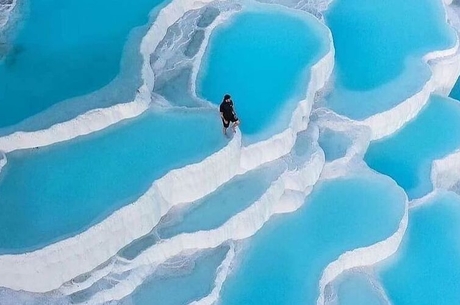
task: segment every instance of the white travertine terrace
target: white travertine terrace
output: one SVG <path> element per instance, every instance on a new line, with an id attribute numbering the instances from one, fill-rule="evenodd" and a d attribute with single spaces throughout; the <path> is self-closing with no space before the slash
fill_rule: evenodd
<path id="1" fill-rule="evenodd" d="M 212 192 L 238 174 L 242 174 L 263 164 L 281 157 L 291 151 L 299 132 L 307 129 L 310 114 L 317 92 L 323 88 L 332 73 L 334 62 L 334 51 L 331 32 L 322 24 L 328 34 L 329 50 L 319 61 L 311 67 L 310 78 L 305 97 L 293 112 L 289 125 L 286 130 L 264 141 L 245 147 L 241 145 L 241 135 L 239 131 L 226 147 L 197 164 L 192 164 L 179 169 L 173 170 L 154 182 L 147 192 L 134 202 L 120 209 L 101 222 L 78 235 L 29 253 L 0 256 L 0 269 L 2 273 L 0 285 L 13 289 L 37 292 L 47 292 L 58 288 L 64 283 L 83 273 L 91 271 L 117 253 L 121 248 L 151 231 L 161 218 L 172 206 L 196 200 Z M 145 82 L 134 102 L 118 105 L 104 109 L 96 109 L 58 127 L 54 126 L 50 129 L 33 134 L 14 134 L 10 137 L 0 138 L 0 149 L 7 152 L 17 149 L 50 144 L 102 129 L 123 119 L 136 116 L 147 109 L 153 84 L 154 77 L 150 64 L 150 55 L 164 36 L 168 27 L 178 20 L 186 11 L 202 7 L 210 1 L 193 2 L 182 0 L 174 0 L 160 12 L 157 19 L 142 41 L 141 50 L 145 60 L 142 72 Z M 56 133 L 49 131 L 56 127 Z M 80 119 L 86 123 L 81 124 Z"/>

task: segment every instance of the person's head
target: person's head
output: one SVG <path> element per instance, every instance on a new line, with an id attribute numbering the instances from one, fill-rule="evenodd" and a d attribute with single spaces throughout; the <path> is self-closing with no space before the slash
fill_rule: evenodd
<path id="1" fill-rule="evenodd" d="M 231 100 L 231 96 L 228 94 L 227 93 L 224 97 L 224 101 L 226 102 L 230 102 Z"/>

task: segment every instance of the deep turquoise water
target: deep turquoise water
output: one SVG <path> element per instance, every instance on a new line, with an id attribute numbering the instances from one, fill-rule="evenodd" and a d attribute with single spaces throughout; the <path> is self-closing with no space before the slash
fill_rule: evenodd
<path id="1" fill-rule="evenodd" d="M 460 297 L 458 286 L 460 279 L 460 246 L 458 237 L 460 233 L 460 199 L 458 195 L 451 193 L 444 193 L 430 199 L 428 203 L 409 212 L 409 225 L 401 247 L 396 257 L 389 259 L 377 269 L 387 293 L 393 304 L 402 305 L 410 305 L 414 304 L 425 305 L 431 304 L 448 305 L 457 304 Z"/>
<path id="2" fill-rule="evenodd" d="M 143 0 L 132 2 L 117 0 L 70 0 L 66 1 L 48 0 L 27 1 L 20 10 L 21 22 L 11 30 L 9 51 L 5 59 L 0 62 L 0 127 L 11 125 L 38 113 L 63 100 L 91 92 L 107 84 L 118 74 L 124 47 L 131 29 L 148 23 L 150 11 L 161 4 L 163 0 Z"/>
<path id="3" fill-rule="evenodd" d="M 404 211 L 404 195 L 386 178 L 372 178 L 363 176 L 340 179 L 322 183 L 317 187 L 301 209 L 295 213 L 278 216 L 263 227 L 259 233 L 252 238 L 250 247 L 240 257 L 238 267 L 224 285 L 222 293 L 222 304 L 314 304 L 318 295 L 318 283 L 323 269 L 345 251 L 370 245 L 391 235 L 397 230 Z"/>
<path id="4" fill-rule="evenodd" d="M 8 166 L 1 172 L 0 183 L 0 222 L 3 228 L 0 233 L 0 253 L 17 253 L 37 248 L 80 232 L 100 221 L 117 209 L 134 201 L 150 187 L 151 183 L 171 170 L 199 161 L 223 147 L 228 141 L 222 137 L 218 119 L 209 111 L 193 111 L 179 110 L 160 113 L 148 112 L 139 119 L 128 121 L 95 135 L 83 137 L 76 140 L 39 149 L 16 152 L 8 155 Z M 162 136 L 165 129 L 170 132 L 168 137 Z M 197 138 L 196 133 L 203 136 Z"/>
<path id="5" fill-rule="evenodd" d="M 452 90 L 449 96 L 454 99 L 459 100 L 460 98 L 460 82 L 458 79 L 457 82 L 456 81 L 455 85 Z"/>
<path id="6" fill-rule="evenodd" d="M 240 13 L 223 26 L 219 27 L 211 37 L 205 60 L 199 74 L 197 88 L 198 94 L 218 106 L 222 101 L 224 94 L 228 93 L 232 95 L 236 111 L 242 123 L 241 129 L 244 134 L 253 135 L 271 128 L 271 131 L 280 125 L 287 127 L 287 123 L 298 100 L 304 97 L 309 76 L 308 68 L 327 52 L 327 37 L 324 31 L 311 16 L 302 18 L 298 15 L 268 9 L 257 12 L 252 11 Z"/>
<path id="7" fill-rule="evenodd" d="M 405 1 L 391 0 L 378 2 L 357 0 L 335 0 L 326 14 L 326 21 L 332 32 L 336 54 L 335 70 L 336 76 L 333 90 L 327 101 L 328 107 L 339 113 L 355 119 L 362 119 L 379 112 L 387 110 L 418 91 L 429 77 L 430 73 L 427 66 L 421 63 L 421 57 L 430 51 L 441 50 L 454 45 L 455 40 L 454 34 L 445 21 L 445 15 L 441 1 L 433 0 L 411 0 Z M 377 90 L 386 84 L 385 91 Z M 394 81 L 394 85 L 387 85 Z"/>
<path id="8" fill-rule="evenodd" d="M 406 191 L 410 198 L 418 198 L 428 193 L 432 188 L 430 178 L 431 164 L 433 160 L 441 158 L 460 147 L 460 106 L 457 101 L 439 96 L 432 96 L 428 104 L 417 117 L 392 136 L 371 143 L 365 155 L 365 161 L 374 169 L 395 179 Z"/>

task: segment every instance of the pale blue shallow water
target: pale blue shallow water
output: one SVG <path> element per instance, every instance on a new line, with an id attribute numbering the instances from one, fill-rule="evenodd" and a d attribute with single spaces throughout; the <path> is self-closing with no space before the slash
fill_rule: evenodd
<path id="1" fill-rule="evenodd" d="M 141 0 L 132 3 L 118 0 L 113 1 L 103 0 L 99 1 L 77 0 L 60 1 L 50 0 L 27 1 L 21 4 L 21 21 L 9 31 L 9 51 L 5 59 L 0 62 L 0 127 L 11 125 L 40 112 L 62 100 L 91 92 L 109 83 L 118 74 L 124 46 L 132 29 L 148 22 L 150 11 L 161 4 L 162 0 Z"/>
<path id="2" fill-rule="evenodd" d="M 45 148 L 16 152 L 8 155 L 8 166 L 0 173 L 0 221 L 2 228 L 0 235 L 0 253 L 16 253 L 37 248 L 80 232 L 104 218 L 117 209 L 134 201 L 147 190 L 153 181 L 166 174 L 169 170 L 199 161 L 216 151 L 224 147 L 228 140 L 221 136 L 218 119 L 209 111 L 193 111 L 179 110 L 160 113 L 148 112 L 139 119 L 125 122 L 93 136 L 86 136 L 74 141 L 55 145 Z M 171 133 L 166 137 L 161 133 L 166 129 Z M 201 133 L 202 137 L 197 138 L 196 135 Z M 22 189 L 18 193 L 18 185 Z"/>
<path id="3" fill-rule="evenodd" d="M 146 273 L 146 278 L 142 284 L 131 294 L 116 302 L 107 302 L 103 304 L 137 305 L 176 305 L 187 304 L 192 301 L 204 297 L 210 293 L 213 287 L 217 274 L 217 269 L 222 263 L 229 250 L 228 245 L 223 245 L 214 249 L 209 249 L 195 253 L 189 256 L 178 256 L 174 257 L 157 267 L 152 269 Z M 101 291 L 103 286 L 108 289 L 113 287 L 116 282 L 115 278 L 119 279 L 128 275 L 123 274 L 112 277 L 110 280 L 100 280 L 88 288 L 73 294 L 68 297 L 72 304 L 79 304 L 91 301 L 91 297 Z M 137 269 L 132 272 L 138 272 Z"/>
<path id="4" fill-rule="evenodd" d="M 331 161 L 345 156 L 347 148 L 351 145 L 351 140 L 341 133 L 335 132 L 329 129 L 325 129 L 327 130 L 322 131 L 318 142 L 325 154 L 326 161 Z"/>
<path id="5" fill-rule="evenodd" d="M 410 198 L 416 198 L 421 197 L 431 191 L 432 187 L 430 179 L 431 164 L 435 159 L 439 159 L 460 148 L 460 104 L 454 100 L 437 96 L 432 96 L 428 104 L 417 117 L 392 136 L 371 143 L 365 155 L 365 160 L 369 166 L 378 171 L 395 179 L 406 191 Z"/>
<path id="6" fill-rule="evenodd" d="M 458 237 L 460 233 L 460 199 L 458 195 L 451 193 L 441 193 L 428 201 L 428 203 L 410 211 L 408 228 L 403 240 L 401 248 L 396 256 L 385 261 L 377 270 L 388 296 L 394 305 L 411 305 L 415 304 L 424 305 L 434 304 L 445 305 L 457 304 L 460 299 L 460 291 L 457 286 L 460 279 L 460 246 Z"/>
<path id="7" fill-rule="evenodd" d="M 355 119 L 363 119 L 373 114 L 390 109 L 419 90 L 430 76 L 429 68 L 421 62 L 422 56 L 431 51 L 444 49 L 453 46 L 455 42 L 454 34 L 445 21 L 445 15 L 441 2 L 436 0 L 410 0 L 402 2 L 397 0 L 375 2 L 358 0 L 338 0 L 333 2 L 330 8 L 326 13 L 326 21 L 333 34 L 336 53 L 335 71 L 336 77 L 333 90 L 327 100 L 327 106 L 339 113 Z"/>
<path id="8" fill-rule="evenodd" d="M 217 269 L 224 259 L 229 247 L 222 247 L 214 250 L 206 252 L 191 262 L 189 258 L 185 258 L 189 262 L 183 263 L 179 262 L 175 264 L 178 268 L 171 264 L 167 268 L 171 274 L 159 275 L 153 275 L 147 280 L 130 296 L 120 301 L 119 305 L 152 305 L 156 304 L 161 305 L 182 305 L 201 298 L 209 294 L 213 288 Z"/>
<path id="9" fill-rule="evenodd" d="M 315 20 L 310 16 L 302 18 L 297 15 L 280 12 L 272 10 L 257 12 L 244 12 L 236 16 L 212 35 L 206 57 L 197 79 L 197 90 L 199 95 L 217 105 L 221 104 L 224 94 L 228 93 L 232 96 L 238 116 L 242 123 L 240 128 L 244 134 L 253 135 L 261 132 L 268 128 L 279 130 L 280 123 L 285 128 L 292 112 L 298 101 L 304 97 L 309 76 L 308 68 L 321 58 L 327 51 L 327 37 L 324 30 L 320 28 Z"/>
<path id="10" fill-rule="evenodd" d="M 338 305 L 382 305 L 387 304 L 383 298 L 381 294 L 370 280 L 365 274 L 359 273 L 350 273 L 342 276 L 337 281 L 336 286 L 338 286 L 336 293 L 336 300 Z"/>
<path id="11" fill-rule="evenodd" d="M 404 211 L 404 195 L 386 178 L 357 177 L 339 179 L 322 183 L 314 191 L 298 212 L 279 216 L 269 222 L 251 241 L 251 246 L 241 255 L 238 267 L 224 285 L 222 293 L 222 304 L 314 304 L 318 295 L 318 283 L 323 269 L 345 251 L 370 245 L 391 235 L 397 230 Z"/>
<path id="12" fill-rule="evenodd" d="M 286 168 L 285 162 L 273 162 L 275 163 L 253 171 L 242 176 L 238 176 L 233 179 L 208 196 L 197 202 L 193 203 L 191 207 L 186 211 L 177 215 L 173 215 L 175 221 L 160 227 L 157 232 L 160 238 L 165 239 L 170 238 L 181 233 L 186 233 L 217 228 L 234 215 L 236 215 L 262 196 L 273 182 L 279 177 Z"/>

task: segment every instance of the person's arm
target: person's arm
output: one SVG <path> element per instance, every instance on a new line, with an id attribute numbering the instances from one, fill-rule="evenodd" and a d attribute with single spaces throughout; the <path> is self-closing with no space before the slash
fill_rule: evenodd
<path id="1" fill-rule="evenodd" d="M 224 117 L 223 111 L 224 111 L 222 103 L 219 108 L 220 114 L 221 117 L 224 122 L 227 123 L 227 121 Z"/>
<path id="2" fill-rule="evenodd" d="M 237 117 L 236 111 L 235 110 L 233 101 L 232 100 L 231 106 L 233 115 L 235 116 L 233 117 Z"/>
<path id="3" fill-rule="evenodd" d="M 222 119 L 226 124 L 227 122 L 227 121 L 224 117 L 223 112 L 220 112 L 220 115 Z"/>

